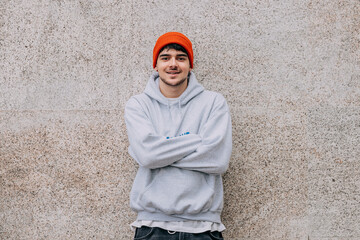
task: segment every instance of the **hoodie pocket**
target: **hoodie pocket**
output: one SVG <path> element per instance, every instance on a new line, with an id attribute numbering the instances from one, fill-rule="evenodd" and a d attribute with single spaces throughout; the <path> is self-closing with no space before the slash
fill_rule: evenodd
<path id="1" fill-rule="evenodd" d="M 195 214 L 209 210 L 214 197 L 214 191 L 208 184 L 205 177 L 205 174 L 200 172 L 185 170 L 173 167 L 167 167 L 160 170 L 155 178 L 139 197 L 138 203 L 147 211 L 152 212 L 156 212 L 160 211 L 166 214 Z"/>

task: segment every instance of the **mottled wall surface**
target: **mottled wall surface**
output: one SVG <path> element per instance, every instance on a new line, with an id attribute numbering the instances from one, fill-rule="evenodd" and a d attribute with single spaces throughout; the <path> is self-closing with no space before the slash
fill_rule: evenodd
<path id="1" fill-rule="evenodd" d="M 210 90 L 221 92 L 228 99 L 233 121 L 233 151 L 229 171 L 224 175 L 225 191 L 225 206 L 223 216 L 226 239 L 253 240 L 285 239 L 352 240 L 360 238 L 360 0 L 249 1 L 179 0 L 175 1 L 153 0 L 148 1 L 14 0 L 0 0 L 0 239 L 130 239 L 133 234 L 129 226 L 136 216 L 129 208 L 129 193 L 137 166 L 127 153 L 128 144 L 123 116 L 124 104 L 129 97 L 142 91 L 152 70 L 152 49 L 158 36 L 168 31 L 181 31 L 193 41 L 195 56 L 194 71 L 201 83 Z"/>

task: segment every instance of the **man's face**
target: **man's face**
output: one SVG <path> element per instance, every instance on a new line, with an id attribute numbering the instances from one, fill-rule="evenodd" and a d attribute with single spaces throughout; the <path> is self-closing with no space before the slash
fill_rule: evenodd
<path id="1" fill-rule="evenodd" d="M 179 86 L 179 87 L 184 85 L 187 86 L 187 78 L 190 71 L 191 71 L 189 58 L 188 58 L 187 54 L 181 51 L 178 51 L 174 49 L 165 49 L 159 53 L 155 70 L 158 71 L 160 79 L 162 82 L 169 86 L 175 87 Z"/>

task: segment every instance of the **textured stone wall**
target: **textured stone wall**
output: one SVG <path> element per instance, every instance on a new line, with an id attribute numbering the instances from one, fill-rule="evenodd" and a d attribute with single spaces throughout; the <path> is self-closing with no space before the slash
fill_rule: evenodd
<path id="1" fill-rule="evenodd" d="M 107 0 L 103 1 L 59 0 L 0 0 L 0 239 L 130 239 L 133 234 L 129 226 L 136 216 L 129 208 L 128 197 L 137 166 L 127 153 L 128 144 L 123 116 L 124 104 L 129 97 L 142 91 L 151 72 L 152 49 L 158 36 L 168 31 L 181 31 L 193 41 L 195 57 L 195 73 L 205 88 L 223 93 L 230 105 L 233 122 L 233 151 L 229 171 L 224 175 L 225 191 L 225 206 L 223 217 L 226 239 L 253 240 L 285 239 L 352 240 L 360 238 L 360 0 L 295 0 L 287 1 L 265 0 L 230 0 L 226 1 L 204 0 L 151 0 L 143 1 Z"/>

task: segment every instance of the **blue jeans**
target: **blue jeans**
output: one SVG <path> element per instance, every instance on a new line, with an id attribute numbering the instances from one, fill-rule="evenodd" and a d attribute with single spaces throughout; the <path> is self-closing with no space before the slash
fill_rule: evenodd
<path id="1" fill-rule="evenodd" d="M 137 228 L 135 234 L 134 240 L 223 240 L 223 238 L 221 232 L 211 232 L 209 231 L 201 233 L 195 233 L 173 232 L 169 231 L 159 228 L 155 227 L 151 228 L 151 227 L 142 226 L 141 228 Z"/>

